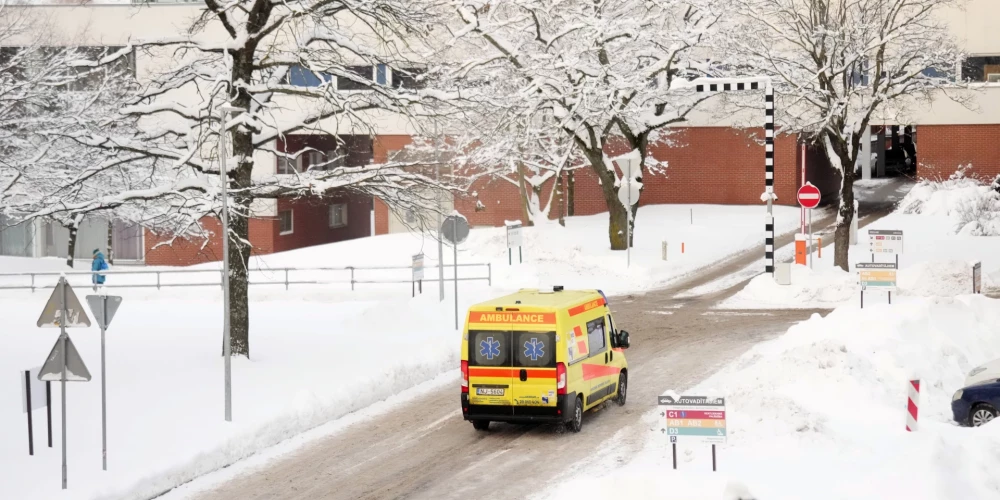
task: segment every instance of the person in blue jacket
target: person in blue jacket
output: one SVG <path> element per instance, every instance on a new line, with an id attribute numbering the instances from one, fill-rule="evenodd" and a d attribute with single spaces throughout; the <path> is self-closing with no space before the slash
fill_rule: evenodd
<path id="1" fill-rule="evenodd" d="M 103 255 L 98 249 L 94 249 L 93 252 L 92 271 L 98 271 L 107 270 L 108 266 Z M 94 290 L 97 291 L 98 286 L 105 284 L 105 275 L 94 273 L 92 276 Z"/>

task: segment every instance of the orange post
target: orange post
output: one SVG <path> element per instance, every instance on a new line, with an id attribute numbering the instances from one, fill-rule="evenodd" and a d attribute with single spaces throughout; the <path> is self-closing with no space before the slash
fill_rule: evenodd
<path id="1" fill-rule="evenodd" d="M 681 247 L 681 253 L 683 254 L 685 251 L 685 244 L 686 243 L 682 242 Z"/>
<path id="2" fill-rule="evenodd" d="M 818 253 L 818 258 L 822 258 L 822 238 L 820 237 L 818 237 L 818 245 L 817 249 Z"/>
<path id="3" fill-rule="evenodd" d="M 799 234 L 795 234 L 795 264 L 802 265 L 807 265 L 807 257 L 808 253 L 807 248 L 807 243 L 805 235 Z"/>

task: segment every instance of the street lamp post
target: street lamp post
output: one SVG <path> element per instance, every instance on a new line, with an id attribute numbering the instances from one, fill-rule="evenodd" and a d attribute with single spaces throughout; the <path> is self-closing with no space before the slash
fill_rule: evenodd
<path id="1" fill-rule="evenodd" d="M 222 244 L 223 262 L 223 274 L 222 279 L 224 310 L 224 344 L 223 348 L 225 364 L 224 372 L 225 400 L 225 421 L 232 422 L 231 347 L 230 322 L 229 257 L 229 240 L 228 199 L 227 189 L 228 183 L 228 173 L 225 138 L 227 134 L 226 121 L 230 113 L 244 112 L 243 108 L 225 105 L 219 108 L 220 114 L 220 132 L 219 136 L 220 152 L 220 172 L 222 205 L 221 214 L 221 224 L 223 236 Z"/>

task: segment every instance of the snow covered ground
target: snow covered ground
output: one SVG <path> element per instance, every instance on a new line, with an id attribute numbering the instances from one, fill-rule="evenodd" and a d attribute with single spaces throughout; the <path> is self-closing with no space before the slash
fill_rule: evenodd
<path id="1" fill-rule="evenodd" d="M 718 447 L 719 472 L 711 472 L 711 446 L 680 443 L 678 470 L 673 471 L 669 438 L 663 435 L 664 419 L 656 409 L 643 416 L 648 429 L 641 454 L 624 455 L 613 439 L 599 446 L 603 454 L 591 462 L 574 465 L 575 479 L 552 487 L 538 498 L 553 500 L 591 498 L 718 500 L 754 498 L 765 500 L 914 499 L 1000 498 L 1000 423 L 972 429 L 953 424 L 950 402 L 971 368 L 1000 356 L 996 324 L 1000 321 L 1000 300 L 972 294 L 971 260 L 982 260 L 984 288 L 1000 285 L 1000 237 L 971 236 L 967 231 L 956 231 L 956 208 L 979 191 L 961 183 L 918 186 L 900 206 L 913 207 L 912 200 L 922 200 L 923 210 L 894 213 L 869 227 L 904 230 L 905 252 L 900 258 L 899 291 L 888 305 L 885 294 L 867 293 L 864 310 L 859 307 L 857 277 L 833 268 L 832 247 L 825 248 L 813 271 L 800 265 L 793 269 L 792 286 L 777 286 L 770 276 L 760 276 L 719 307 L 836 307 L 831 314 L 794 325 L 785 335 L 759 345 L 695 388 L 675 387 L 663 380 L 663 393 L 726 397 L 728 443 Z M 921 379 L 919 431 L 905 432 L 908 380 Z M 867 229 L 860 230 L 858 246 L 851 249 L 851 262 L 869 261 Z"/>
<path id="2" fill-rule="evenodd" d="M 108 396 L 108 472 L 101 471 L 100 394 L 100 342 L 97 328 L 70 330 L 70 335 L 95 378 L 90 382 L 68 384 L 69 491 L 60 492 L 59 403 L 54 404 L 54 449 L 44 446 L 45 411 L 34 411 L 36 456 L 27 456 L 26 419 L 21 410 L 18 371 L 41 365 L 59 333 L 33 326 L 50 291 L 0 290 L 0 310 L 6 326 L 0 364 L 8 370 L 0 385 L 0 498 L 119 499 L 148 497 L 423 383 L 426 388 L 453 381 L 447 377 L 458 364 L 452 285 L 448 282 L 446 301 L 437 302 L 437 282 L 424 282 L 424 294 L 411 299 L 410 270 L 355 271 L 357 281 L 400 281 L 391 285 L 358 283 L 352 293 L 347 271 L 292 271 L 289 280 L 318 281 L 313 285 L 261 285 L 251 287 L 251 359 L 234 360 L 234 422 L 223 421 L 223 366 L 221 358 L 221 292 L 216 286 L 173 288 L 115 288 L 125 283 L 155 284 L 155 275 L 108 277 L 108 291 L 125 299 L 109 330 L 107 346 Z M 625 255 L 607 250 L 606 215 L 570 219 L 568 228 L 525 229 L 524 264 L 508 266 L 503 229 L 474 230 L 459 250 L 459 262 L 492 263 L 492 288 L 483 281 L 461 281 L 458 308 L 517 288 L 561 284 L 568 287 L 601 288 L 612 294 L 655 288 L 725 256 L 760 244 L 762 207 L 674 206 L 644 207 L 639 214 L 631 267 L 626 267 Z M 424 250 L 427 266 L 436 264 L 436 243 L 413 235 L 391 235 L 311 248 L 255 259 L 252 280 L 284 283 L 283 267 L 409 266 L 412 254 Z M 0 272 L 61 271 L 62 261 L 0 258 Z M 217 273 L 162 274 L 162 283 L 218 283 Z M 795 208 L 776 207 L 786 231 L 797 220 Z M 29 276 L 0 276 L 0 286 L 26 286 Z M 81 299 L 89 292 L 87 277 L 71 277 Z M 486 268 L 461 268 L 461 277 L 486 276 Z M 661 261 L 661 240 L 670 240 L 669 261 Z M 51 284 L 57 276 L 36 276 L 36 285 Z M 450 250 L 446 247 L 445 264 L 451 264 Z M 59 401 L 58 383 L 52 400 Z"/>
<path id="3" fill-rule="evenodd" d="M 685 500 L 736 500 L 736 493 L 763 500 L 845 500 L 1000 498 L 1000 476 L 995 472 L 1000 459 L 1000 423 L 977 428 L 963 428 L 951 423 L 950 406 L 953 393 L 961 388 L 966 372 L 979 363 L 1000 356 L 995 324 L 1000 323 L 1000 301 L 979 296 L 950 298 L 902 298 L 891 306 L 882 304 L 864 308 L 842 307 L 824 318 L 817 316 L 793 327 L 780 338 L 759 345 L 695 388 L 672 387 L 664 380 L 664 392 L 726 397 L 728 443 L 717 448 L 719 472 L 713 473 L 709 445 L 679 444 L 677 471 L 672 470 L 670 440 L 660 432 L 665 419 L 655 410 L 643 417 L 649 429 L 644 450 L 635 456 L 620 457 L 613 441 L 597 446 L 605 452 L 596 462 L 577 466 L 573 481 L 565 481 L 538 497 L 547 499 L 650 498 Z M 921 379 L 918 432 L 905 432 L 907 383 L 914 375 Z"/>
<path id="4" fill-rule="evenodd" d="M 899 257 L 898 290 L 893 296 L 954 296 L 972 291 L 972 262 L 982 262 L 982 287 L 987 292 L 1000 288 L 1000 236 L 974 236 L 960 224 L 962 208 L 981 196 L 985 188 L 967 180 L 962 182 L 952 180 L 941 183 L 922 183 L 913 188 L 894 213 L 859 230 L 857 245 L 850 249 L 851 273 L 846 273 L 833 266 L 833 242 L 828 237 L 823 240 L 822 258 L 814 254 L 813 268 L 793 265 L 791 286 L 777 285 L 770 276 L 757 276 L 741 291 L 718 307 L 725 308 L 765 308 L 776 307 L 831 308 L 846 303 L 860 304 L 860 287 L 854 265 L 859 262 L 871 262 L 868 229 L 900 230 L 904 232 L 904 253 Z M 866 292 L 865 303 L 885 303 L 889 299 L 884 292 Z M 876 256 L 877 262 L 891 262 L 889 256 Z"/>

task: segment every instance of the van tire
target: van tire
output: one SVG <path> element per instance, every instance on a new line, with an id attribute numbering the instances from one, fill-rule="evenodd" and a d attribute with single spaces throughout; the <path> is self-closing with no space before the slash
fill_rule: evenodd
<path id="1" fill-rule="evenodd" d="M 565 424 L 566 429 L 578 434 L 582 430 L 583 407 L 583 403 L 582 396 L 578 396 L 576 400 L 572 419 Z"/>
<path id="2" fill-rule="evenodd" d="M 623 406 L 626 404 L 627 392 L 627 375 L 625 372 L 621 372 L 619 378 L 617 393 L 615 400 L 619 406 Z"/>
<path id="3" fill-rule="evenodd" d="M 480 431 L 488 431 L 491 422 L 487 420 L 472 420 L 472 424 L 475 430 Z"/>

